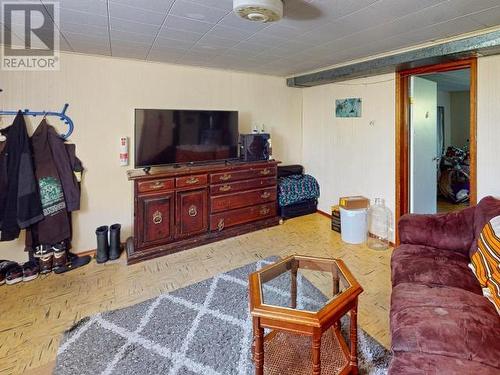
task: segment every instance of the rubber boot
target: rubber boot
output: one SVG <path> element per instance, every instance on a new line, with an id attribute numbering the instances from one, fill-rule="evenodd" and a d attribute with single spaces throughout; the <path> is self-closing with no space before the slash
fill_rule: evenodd
<path id="1" fill-rule="evenodd" d="M 109 259 L 111 260 L 115 260 L 119 258 L 121 253 L 121 246 L 120 235 L 121 225 L 119 224 L 114 224 L 110 226 L 109 231 L 110 242 Z"/>
<path id="2" fill-rule="evenodd" d="M 98 263 L 104 263 L 108 260 L 109 256 L 108 230 L 108 226 L 101 226 L 96 229 L 97 242 L 96 261 Z"/>

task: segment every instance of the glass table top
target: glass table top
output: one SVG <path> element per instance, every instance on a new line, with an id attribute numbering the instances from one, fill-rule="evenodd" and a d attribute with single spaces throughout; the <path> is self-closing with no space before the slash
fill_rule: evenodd
<path id="1" fill-rule="evenodd" d="M 264 305 L 313 312 L 317 312 L 333 300 L 337 298 L 351 286 L 338 263 L 333 259 L 327 259 L 297 256 L 280 261 L 259 273 L 261 300 Z"/>

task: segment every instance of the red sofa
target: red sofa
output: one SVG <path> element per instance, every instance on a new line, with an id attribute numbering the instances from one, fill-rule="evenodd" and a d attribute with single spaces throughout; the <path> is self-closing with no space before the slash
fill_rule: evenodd
<path id="1" fill-rule="evenodd" d="M 468 266 L 471 256 L 476 249 L 477 239 L 484 225 L 493 217 L 500 215 L 500 200 L 487 196 L 476 206 L 454 213 L 431 215 L 406 215 L 401 218 L 399 225 L 400 246 L 394 250 L 391 261 L 392 277 L 392 290 L 390 319 L 393 357 L 389 369 L 389 375 L 420 374 L 467 374 L 500 375 L 500 318 L 493 304 L 483 296 L 479 283 Z"/>

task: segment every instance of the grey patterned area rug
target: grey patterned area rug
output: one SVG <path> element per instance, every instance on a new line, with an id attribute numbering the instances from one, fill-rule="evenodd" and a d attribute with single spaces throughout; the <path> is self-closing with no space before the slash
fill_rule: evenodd
<path id="1" fill-rule="evenodd" d="M 78 374 L 98 374 L 141 375 L 145 374 L 190 375 L 247 375 L 255 373 L 250 354 L 252 330 L 248 304 L 248 274 L 272 262 L 275 258 L 269 258 L 226 273 L 130 307 L 85 318 L 65 333 L 58 352 L 55 374 L 63 375 Z M 386 374 L 390 353 L 364 331 L 358 328 L 358 344 L 360 373 L 373 375 Z M 305 296 L 299 299 L 298 304 L 321 304 L 325 297 L 305 278 L 298 280 L 299 288 Z M 277 299 L 286 298 L 289 281 L 283 279 L 281 283 L 274 284 L 270 293 L 274 293 Z M 342 331 L 348 332 L 348 319 L 342 319 Z"/>

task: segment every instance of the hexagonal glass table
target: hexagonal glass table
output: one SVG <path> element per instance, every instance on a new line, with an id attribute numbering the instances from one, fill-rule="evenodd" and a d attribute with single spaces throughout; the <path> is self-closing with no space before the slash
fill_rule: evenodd
<path id="1" fill-rule="evenodd" d="M 358 296 L 363 290 L 342 260 L 297 255 L 293 255 L 252 273 L 249 278 L 250 304 L 254 332 L 252 350 L 256 375 L 288 374 L 286 375 L 305 374 L 354 374 L 358 374 L 357 355 L 357 312 Z M 340 319 L 350 312 L 349 346 L 340 331 Z"/>

